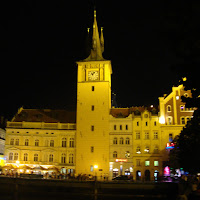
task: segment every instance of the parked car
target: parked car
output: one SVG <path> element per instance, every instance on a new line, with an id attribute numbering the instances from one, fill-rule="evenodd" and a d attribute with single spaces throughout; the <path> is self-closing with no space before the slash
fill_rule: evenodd
<path id="1" fill-rule="evenodd" d="M 115 177 L 111 180 L 130 180 L 130 177 L 126 175 L 119 175 Z"/>

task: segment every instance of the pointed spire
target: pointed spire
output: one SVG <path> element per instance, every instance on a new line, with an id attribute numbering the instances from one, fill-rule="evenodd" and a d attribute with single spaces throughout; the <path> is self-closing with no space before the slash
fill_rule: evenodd
<path id="1" fill-rule="evenodd" d="M 103 31 L 103 27 L 101 27 L 101 39 L 100 37 L 101 46 L 102 54 L 104 51 L 104 42 Z"/>
<path id="2" fill-rule="evenodd" d="M 102 45 L 100 41 L 99 33 L 97 24 L 96 15 L 96 10 L 94 10 L 94 17 L 93 30 L 92 43 L 92 47 L 91 52 L 88 58 L 85 59 L 85 61 L 92 60 L 90 61 L 100 60 L 104 60 L 103 56 L 102 55 Z M 104 45 L 104 40 L 103 42 L 103 47 Z"/>

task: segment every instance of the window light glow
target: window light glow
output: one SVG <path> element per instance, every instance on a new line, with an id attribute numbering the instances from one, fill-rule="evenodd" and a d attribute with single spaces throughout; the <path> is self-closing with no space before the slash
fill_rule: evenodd
<path id="1" fill-rule="evenodd" d="M 164 116 L 161 116 L 159 119 L 159 123 L 161 124 L 165 124 L 165 120 Z"/>

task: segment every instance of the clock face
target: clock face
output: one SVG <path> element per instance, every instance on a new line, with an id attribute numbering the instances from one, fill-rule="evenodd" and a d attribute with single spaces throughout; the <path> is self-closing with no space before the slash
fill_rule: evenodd
<path id="1" fill-rule="evenodd" d="M 98 79 L 98 71 L 89 71 L 88 74 L 88 80 L 93 80 L 91 81 L 96 80 Z"/>

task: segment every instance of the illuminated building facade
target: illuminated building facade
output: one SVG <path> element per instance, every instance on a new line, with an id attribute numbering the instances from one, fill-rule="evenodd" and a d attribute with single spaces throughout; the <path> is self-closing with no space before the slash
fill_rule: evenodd
<path id="1" fill-rule="evenodd" d="M 55 167 L 63 173 L 88 174 L 96 175 L 100 179 L 105 176 L 111 179 L 117 175 L 124 174 L 133 176 L 133 180 L 152 180 L 163 174 L 164 162 L 168 160 L 168 151 L 166 147 L 173 140 L 175 136 L 180 134 L 181 130 L 192 116 L 194 110 L 185 108 L 185 104 L 181 102 L 181 96 L 191 96 L 191 91 L 185 91 L 183 85 L 177 87 L 173 87 L 171 93 L 163 97 L 159 97 L 159 109 L 152 106 L 148 108 L 143 107 L 117 108 L 111 107 L 111 78 L 112 70 L 111 61 L 104 59 L 102 55 L 104 48 L 103 30 L 101 28 L 101 36 L 99 37 L 95 10 L 94 17 L 92 44 L 92 48 L 89 57 L 81 61 L 77 62 L 78 69 L 77 86 L 77 109 L 76 113 L 59 110 L 20 109 L 13 119 L 7 123 L 5 152 L 7 163 L 17 163 L 17 165 L 25 165 L 33 168 L 37 168 L 41 167 L 47 170 Z"/>
<path id="2" fill-rule="evenodd" d="M 0 155 L 3 155 L 4 154 L 5 140 L 5 133 L 6 133 L 4 129 L 0 128 Z"/>

